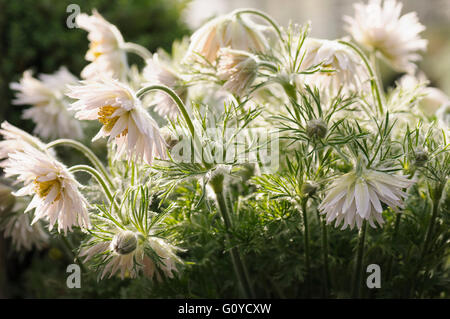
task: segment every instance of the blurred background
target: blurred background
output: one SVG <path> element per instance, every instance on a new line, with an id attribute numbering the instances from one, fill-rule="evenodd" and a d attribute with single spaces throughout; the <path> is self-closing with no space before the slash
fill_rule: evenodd
<path id="1" fill-rule="evenodd" d="M 82 12 L 90 12 L 94 7 L 109 21 L 118 26 L 126 41 L 139 43 L 154 52 L 159 46 L 169 51 L 173 41 L 189 34 L 207 20 L 217 15 L 229 12 L 236 8 L 249 7 L 260 9 L 270 14 L 284 27 L 291 21 L 301 24 L 311 20 L 312 26 L 311 36 L 330 39 L 344 36 L 341 19 L 345 15 L 353 15 L 354 0 L 132 0 L 91 0 L 24 0 L 18 1 L 0 0 L 0 122 L 7 120 L 11 123 L 31 132 L 34 124 L 21 118 L 21 112 L 28 106 L 12 106 L 13 93 L 9 87 L 9 83 L 19 80 L 25 70 L 32 69 L 34 74 L 55 72 L 61 65 L 65 65 L 73 73 L 77 75 L 87 63 L 83 58 L 88 48 L 87 33 L 80 29 L 67 29 L 66 20 L 69 14 L 65 11 L 68 5 L 74 3 L 79 5 Z M 429 40 L 428 51 L 420 63 L 420 67 L 431 81 L 431 85 L 441 88 L 446 94 L 450 96 L 450 0 L 403 0 L 404 6 L 403 13 L 414 11 L 418 13 L 419 19 L 428 29 L 421 35 Z M 42 284 L 33 281 L 32 271 L 50 272 L 59 262 L 61 267 L 67 264 L 55 248 L 41 252 L 32 252 L 19 256 L 13 254 L 9 244 L 0 235 L 0 299 L 2 295 L 1 286 L 7 276 L 10 283 L 9 297 L 48 297 L 47 292 L 38 289 Z M 385 74 L 387 86 L 400 76 L 385 66 L 382 70 Z M 107 288 L 114 290 L 114 285 Z M 42 261 L 36 265 L 36 260 Z"/>

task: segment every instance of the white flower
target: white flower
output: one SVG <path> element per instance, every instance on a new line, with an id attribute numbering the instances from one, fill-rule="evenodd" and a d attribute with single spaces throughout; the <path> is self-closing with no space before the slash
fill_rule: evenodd
<path id="1" fill-rule="evenodd" d="M 450 102 L 441 106 L 439 110 L 436 112 L 436 116 L 438 121 L 439 126 L 447 132 L 447 134 L 449 133 L 450 129 Z"/>
<path id="2" fill-rule="evenodd" d="M 425 86 L 429 83 L 425 76 L 421 74 L 417 77 L 413 75 L 409 74 L 405 74 L 399 81 L 399 85 L 403 88 L 409 90 L 419 90 L 422 96 L 420 101 L 419 106 L 423 113 L 429 117 L 435 115 L 438 109 L 445 104 L 450 103 L 450 98 L 442 91 L 437 88 L 433 87 Z"/>
<path id="3" fill-rule="evenodd" d="M 153 54 L 152 59 L 147 60 L 147 64 L 143 71 L 144 78 L 150 83 L 147 84 L 159 84 L 164 85 L 174 90 L 177 95 L 183 100 L 185 100 L 187 96 L 187 88 L 181 85 L 181 79 L 175 70 L 166 62 L 161 60 L 158 54 Z M 154 105 L 154 110 L 160 115 L 173 119 L 180 113 L 177 105 L 170 96 L 163 92 L 155 92 L 151 101 Z"/>
<path id="4" fill-rule="evenodd" d="M 39 139 L 16 127 L 12 125 L 5 120 L 1 125 L 0 133 L 3 137 L 3 139 L 0 143 L 0 159 L 7 158 L 9 153 L 13 153 L 17 151 L 23 151 L 27 147 L 32 147 L 43 151 L 47 147 Z"/>
<path id="5" fill-rule="evenodd" d="M 361 60 L 350 48 L 336 41 L 324 40 L 310 38 L 307 39 L 304 47 L 306 52 L 302 65 L 302 69 L 306 69 L 322 63 L 321 68 L 332 70 L 332 72 L 319 72 L 309 75 L 305 75 L 304 79 L 305 83 L 315 85 L 322 89 L 339 90 L 342 86 L 346 89 L 357 89 L 366 81 L 368 77 Z"/>
<path id="6" fill-rule="evenodd" d="M 173 272 L 177 271 L 176 264 L 182 262 L 174 252 L 179 249 L 160 238 L 154 237 L 149 237 L 144 240 L 136 239 L 132 241 L 133 245 L 130 245 L 130 238 L 138 238 L 135 232 L 121 230 L 115 234 L 111 241 L 106 240 L 98 242 L 92 240 L 84 247 L 80 250 L 80 256 L 85 258 L 84 263 L 95 257 L 99 258 L 104 264 L 100 277 L 102 280 L 108 273 L 110 278 L 114 275 L 119 272 L 122 279 L 126 276 L 133 278 L 137 277 L 140 272 L 152 279 L 156 274 L 157 280 L 162 279 L 156 269 L 162 270 L 167 277 L 172 278 Z M 149 257 L 146 253 L 145 248 L 152 250 L 156 256 Z M 154 258 L 160 260 L 155 263 Z M 120 244 L 124 242 L 125 246 Z M 122 249 L 126 246 L 126 250 Z"/>
<path id="7" fill-rule="evenodd" d="M 49 236 L 44 230 L 39 222 L 32 225 L 30 225 L 31 221 L 29 215 L 24 213 L 17 213 L 8 217 L 5 222 L 1 225 L 1 229 L 3 230 L 5 238 L 11 238 L 13 245 L 17 251 L 23 250 L 30 250 L 34 247 L 39 250 L 45 247 L 48 242 Z"/>
<path id="8" fill-rule="evenodd" d="M 353 171 L 335 179 L 329 188 L 329 192 L 319 207 L 321 214 L 326 214 L 327 224 L 335 220 L 335 227 L 344 222 L 342 229 L 346 229 L 349 225 L 352 230 L 356 222 L 357 227 L 361 228 L 363 220 L 367 220 L 371 226 L 375 228 L 374 220 L 381 226 L 384 222 L 382 216 L 383 209 L 381 204 L 384 203 L 394 209 L 403 206 L 402 200 L 408 195 L 401 189 L 410 187 L 414 182 L 402 176 L 396 176 L 373 170 L 369 170 L 363 169 L 361 173 Z"/>
<path id="9" fill-rule="evenodd" d="M 66 234 L 68 229 L 72 232 L 72 226 L 79 226 L 83 228 L 88 228 L 90 224 L 87 208 L 87 202 L 78 189 L 79 185 L 73 176 L 62 163 L 53 158 L 50 154 L 42 152 L 30 146 L 26 146 L 23 150 L 9 154 L 9 158 L 0 164 L 4 169 L 6 177 L 16 176 L 17 181 L 23 182 L 24 186 L 12 195 L 19 196 L 29 195 L 34 197 L 24 212 L 27 212 L 35 208 L 35 216 L 32 223 L 33 224 L 40 219 L 44 218 L 49 221 L 49 229 L 51 230 L 56 222 L 58 222 L 58 231 L 64 230 Z"/>
<path id="10" fill-rule="evenodd" d="M 191 42 L 186 55 L 187 59 L 199 54 L 211 63 L 215 62 L 220 48 L 229 47 L 233 49 L 248 51 L 256 51 L 261 52 L 265 51 L 268 46 L 267 41 L 260 29 L 260 26 L 255 23 L 244 16 L 231 14 L 218 17 L 208 22 L 195 32 L 191 37 Z"/>
<path id="11" fill-rule="evenodd" d="M 385 0 L 383 4 L 381 0 L 370 0 L 367 4 L 358 3 L 354 5 L 355 11 L 355 17 L 343 17 L 347 24 L 346 28 L 356 41 L 364 45 L 369 49 L 379 51 L 391 64 L 396 70 L 410 73 L 414 71 L 416 66 L 413 62 L 417 61 L 421 58 L 417 51 L 426 49 L 427 41 L 419 37 L 419 34 L 426 29 L 418 20 L 417 14 L 413 12 L 400 16 L 403 5 L 395 0 Z"/>
<path id="12" fill-rule="evenodd" d="M 218 70 L 217 74 L 218 78 L 225 81 L 224 88 L 229 91 L 239 96 L 243 95 L 253 82 L 256 77 L 258 64 L 254 58 L 245 51 L 235 50 L 224 48 L 219 51 L 219 57 L 217 69 Z"/>
<path id="13" fill-rule="evenodd" d="M 141 102 L 129 87 L 115 80 L 106 78 L 102 78 L 97 81 L 83 81 L 81 86 L 71 86 L 70 91 L 67 95 L 78 100 L 72 104 L 72 109 L 77 110 L 76 117 L 83 120 L 97 120 L 104 125 L 93 140 L 103 137 L 109 137 L 109 141 L 113 141 L 117 147 L 116 160 L 126 153 L 130 159 L 137 160 L 143 158 L 147 164 L 151 164 L 155 156 L 162 159 L 166 156 L 165 151 L 166 149 L 164 140 L 161 136 L 158 125 L 155 121 L 142 107 Z"/>
<path id="14" fill-rule="evenodd" d="M 33 132 L 44 138 L 48 138 L 69 137 L 78 139 L 82 137 L 82 132 L 80 124 L 67 109 L 68 103 L 64 97 L 64 93 L 66 89 L 66 85 L 76 83 L 78 79 L 69 72 L 65 67 L 61 67 L 58 71 L 53 74 L 41 74 L 38 79 L 33 77 L 31 71 L 25 71 L 19 83 L 11 83 L 10 88 L 17 91 L 15 99 L 12 104 L 19 105 L 27 104 L 33 106 L 23 111 L 23 119 L 32 119 L 36 126 Z"/>
<path id="15" fill-rule="evenodd" d="M 89 49 L 85 55 L 85 59 L 92 62 L 82 70 L 81 77 L 85 79 L 92 79 L 102 75 L 106 75 L 116 78 L 121 78 L 127 67 L 126 53 L 120 48 L 124 42 L 123 38 L 117 27 L 108 22 L 94 9 L 92 16 L 83 13 L 76 16 L 76 24 L 81 28 L 89 32 L 88 37 L 90 42 Z"/>

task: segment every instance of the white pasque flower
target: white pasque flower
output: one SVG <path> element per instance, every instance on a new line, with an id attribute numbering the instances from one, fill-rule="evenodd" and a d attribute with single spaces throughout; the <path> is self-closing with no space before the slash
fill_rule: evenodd
<path id="1" fill-rule="evenodd" d="M 226 48 L 222 48 L 219 52 L 218 56 L 219 56 L 217 68 L 217 74 L 218 78 L 225 81 L 224 88 L 229 91 L 239 96 L 244 94 L 251 85 L 256 77 L 258 65 L 254 57 L 250 54 L 248 52 Z"/>
<path id="2" fill-rule="evenodd" d="M 75 83 L 79 80 L 64 67 L 61 67 L 58 71 L 52 74 L 41 74 L 38 79 L 34 78 L 30 70 L 24 72 L 23 76 L 18 83 L 10 83 L 11 89 L 16 90 L 16 98 L 12 103 L 16 105 L 30 105 L 33 107 L 26 109 L 23 113 L 23 119 L 32 119 L 36 126 L 33 132 L 44 138 L 52 138 L 69 137 L 78 139 L 82 137 L 82 132 L 80 124 L 68 110 L 68 102 L 64 96 L 66 85 Z"/>
<path id="3" fill-rule="evenodd" d="M 317 86 L 324 89 L 338 90 L 342 87 L 345 89 L 357 89 L 369 78 L 360 58 L 348 47 L 336 41 L 308 38 L 303 46 L 306 52 L 302 65 L 302 69 L 306 69 L 321 64 L 321 68 L 330 70 L 332 72 L 317 72 L 310 75 L 305 75 L 304 78 L 305 83 Z"/>
<path id="4" fill-rule="evenodd" d="M 417 51 L 426 49 L 427 44 L 427 40 L 419 38 L 419 34 L 426 29 L 418 20 L 417 14 L 413 12 L 400 16 L 403 5 L 395 0 L 385 0 L 382 5 L 382 0 L 369 0 L 367 4 L 358 3 L 354 5 L 355 13 L 355 17 L 343 17 L 347 24 L 346 29 L 353 37 L 357 41 L 371 50 L 375 50 L 381 53 L 383 57 L 387 59 L 396 70 L 411 73 L 415 70 L 416 66 L 413 62 L 417 61 L 421 58 Z"/>
<path id="5" fill-rule="evenodd" d="M 176 264 L 181 262 L 175 251 L 180 249 L 157 237 L 149 237 L 146 239 L 139 239 L 137 233 L 127 230 L 119 230 L 111 240 L 96 241 L 91 239 L 86 246 L 81 249 L 80 256 L 85 258 L 84 263 L 94 258 L 99 258 L 104 264 L 100 278 L 102 279 L 109 273 L 109 279 L 119 271 L 122 279 L 126 276 L 133 278 L 137 277 L 140 272 L 152 279 L 156 273 L 157 280 L 162 279 L 156 269 L 162 270 L 167 277 L 172 278 L 173 272 L 177 271 Z M 156 256 L 149 257 L 146 253 L 145 248 L 150 249 Z M 159 260 L 155 263 L 154 258 Z"/>
<path id="6" fill-rule="evenodd" d="M 58 221 L 58 231 L 64 230 L 66 234 L 68 229 L 72 232 L 72 226 L 78 226 L 84 228 L 88 228 L 90 224 L 87 207 L 87 201 L 78 190 L 79 184 L 65 166 L 54 158 L 48 153 L 40 151 L 30 146 L 25 146 L 24 150 L 10 153 L 7 160 L 2 162 L 1 166 L 4 170 L 6 177 L 18 176 L 16 178 L 19 182 L 23 182 L 24 186 L 12 195 L 23 196 L 29 195 L 33 197 L 25 211 L 25 213 L 35 208 L 35 215 L 32 224 L 43 218 L 48 220 L 50 231 Z"/>
<path id="7" fill-rule="evenodd" d="M 406 74 L 399 79 L 399 84 L 402 88 L 410 90 L 420 90 L 421 98 L 419 103 L 419 107 L 423 113 L 429 117 L 435 115 L 438 109 L 442 106 L 446 104 L 450 103 L 450 99 L 444 92 L 439 89 L 434 87 L 426 86 L 429 82 L 427 78 L 423 74 L 419 74 L 417 77 L 410 74 Z"/>
<path id="8" fill-rule="evenodd" d="M 19 212 L 8 216 L 0 228 L 3 232 L 5 238 L 11 238 L 12 243 L 16 251 L 26 250 L 30 250 L 34 247 L 39 250 L 45 247 L 48 242 L 49 237 L 39 222 L 30 225 L 31 221 L 29 214 Z"/>
<path id="9" fill-rule="evenodd" d="M 447 132 L 447 136 L 450 132 L 450 102 L 443 105 L 437 110 L 436 115 L 438 122 L 439 126 Z"/>
<path id="10" fill-rule="evenodd" d="M 0 159 L 7 158 L 9 153 L 13 153 L 17 151 L 23 151 L 27 147 L 32 147 L 42 151 L 46 148 L 45 144 L 37 138 L 18 128 L 12 125 L 5 120 L 1 125 L 0 133 L 3 137 L 3 139 L 0 143 Z"/>
<path id="11" fill-rule="evenodd" d="M 88 38 L 90 42 L 89 49 L 85 55 L 85 59 L 92 62 L 82 70 L 81 77 L 85 79 L 92 79 L 104 75 L 110 76 L 116 78 L 121 78 L 127 67 L 126 53 L 120 48 L 124 42 L 123 38 L 117 27 L 107 21 L 95 10 L 91 16 L 84 13 L 78 14 L 76 18 L 76 24 L 81 28 L 88 31 Z"/>
<path id="12" fill-rule="evenodd" d="M 334 180 L 330 187 L 327 195 L 319 206 L 320 214 L 326 214 L 327 224 L 335 220 L 336 227 L 343 222 L 342 229 L 346 229 L 349 225 L 352 230 L 356 222 L 357 227 L 361 228 L 363 220 L 367 220 L 372 227 L 375 228 L 374 220 L 381 226 L 384 222 L 382 216 L 383 209 L 381 204 L 384 203 L 394 209 L 404 206 L 402 202 L 407 195 L 402 189 L 409 187 L 415 182 L 404 177 L 368 169 L 362 169 L 360 173 L 353 171 L 345 174 Z"/>
<path id="13" fill-rule="evenodd" d="M 227 47 L 238 50 L 264 52 L 268 46 L 267 41 L 264 35 L 261 31 L 261 27 L 250 19 L 244 16 L 233 13 L 218 17 L 208 22 L 191 35 L 191 42 L 186 54 L 186 58 L 192 58 L 195 54 L 199 54 L 211 63 L 214 63 L 221 48 Z"/>
<path id="14" fill-rule="evenodd" d="M 167 62 L 162 60 L 156 52 L 152 57 L 152 59 L 147 60 L 147 64 L 143 71 L 143 75 L 148 84 L 157 84 L 164 85 L 174 90 L 177 95 L 183 100 L 186 99 L 188 91 L 186 87 L 181 84 L 181 79 L 174 68 Z M 151 99 L 151 103 L 155 105 L 154 109 L 159 115 L 174 119 L 179 113 L 179 109 L 177 105 L 170 96 L 163 92 L 155 92 L 152 96 L 148 95 Z"/>
<path id="15" fill-rule="evenodd" d="M 109 137 L 109 141 L 113 141 L 117 147 L 116 159 L 120 158 L 123 154 L 127 154 L 129 158 L 134 160 L 143 159 L 147 164 L 151 164 L 155 156 L 162 159 L 166 156 L 165 152 L 166 148 L 164 140 L 159 132 L 159 128 L 156 122 L 143 108 L 140 101 L 129 87 L 116 80 L 106 78 L 102 78 L 95 81 L 82 81 L 82 85 L 78 86 L 70 86 L 70 90 L 67 95 L 78 100 L 72 104 L 72 109 L 77 111 L 75 116 L 79 119 L 84 120 L 97 120 L 104 125 L 93 140 L 103 137 Z"/>

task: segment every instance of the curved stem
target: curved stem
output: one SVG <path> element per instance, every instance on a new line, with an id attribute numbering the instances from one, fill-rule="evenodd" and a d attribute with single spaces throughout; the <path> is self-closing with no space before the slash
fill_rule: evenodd
<path id="1" fill-rule="evenodd" d="M 268 61 L 265 61 L 257 59 L 257 62 L 258 66 L 263 67 L 264 67 L 270 70 L 270 71 L 277 72 L 278 70 L 277 66 L 273 63 Z"/>
<path id="2" fill-rule="evenodd" d="M 369 73 L 372 90 L 375 96 L 375 98 L 377 102 L 380 115 L 384 114 L 382 99 L 379 84 L 375 73 L 367 58 L 363 52 L 356 46 L 347 41 L 339 40 L 338 42 L 349 47 L 355 51 L 361 58 L 366 66 L 367 69 Z"/>
<path id="3" fill-rule="evenodd" d="M 272 18 L 266 14 L 258 10 L 249 8 L 245 8 L 243 9 L 239 9 L 233 12 L 232 14 L 238 15 L 243 14 L 251 14 L 256 15 L 262 18 L 268 22 L 274 29 L 278 35 L 281 41 L 283 41 L 282 33 L 279 26 L 278 25 L 273 18 Z"/>
<path id="4" fill-rule="evenodd" d="M 110 203 L 114 203 L 117 207 L 117 205 L 114 200 L 114 198 L 111 191 L 108 187 L 106 183 L 99 172 L 95 169 L 87 165 L 76 165 L 74 166 L 69 168 L 69 171 L 73 173 L 82 171 L 88 173 L 96 179 L 102 187 L 104 192 Z"/>
<path id="5" fill-rule="evenodd" d="M 359 295 L 361 283 L 360 282 L 362 271 L 362 265 L 364 254 L 365 244 L 365 240 L 367 225 L 366 220 L 364 220 L 361 228 L 359 232 L 359 240 L 357 250 L 356 263 L 355 265 L 354 278 L 352 290 L 352 298 L 358 298 L 361 296 Z"/>
<path id="6" fill-rule="evenodd" d="M 140 98 L 147 93 L 151 91 L 156 90 L 162 91 L 169 95 L 177 105 L 185 120 L 188 126 L 190 131 L 193 138 L 195 137 L 195 134 L 194 127 L 188 113 L 184 104 L 178 95 L 171 89 L 170 88 L 163 85 L 150 85 L 139 90 L 136 94 L 137 97 Z"/>
<path id="7" fill-rule="evenodd" d="M 152 56 L 151 52 L 144 47 L 135 43 L 128 42 L 121 44 L 120 48 L 128 52 L 130 52 L 140 56 L 144 61 L 152 58 Z"/>
<path id="8" fill-rule="evenodd" d="M 105 179 L 106 179 L 110 187 L 114 186 L 108 174 L 106 169 L 103 165 L 98 157 L 87 147 L 81 143 L 74 140 L 68 139 L 58 139 L 46 145 L 47 150 L 48 149 L 61 145 L 69 146 L 79 151 L 85 155 L 89 159 L 96 169 L 100 171 Z"/>
<path id="9" fill-rule="evenodd" d="M 310 273 L 310 256 L 309 235 L 308 221 L 307 210 L 307 199 L 302 199 L 301 204 L 302 213 L 303 217 L 304 229 L 304 246 L 305 252 L 306 274 L 306 279 L 307 285 L 308 297 L 310 297 L 311 290 Z"/>

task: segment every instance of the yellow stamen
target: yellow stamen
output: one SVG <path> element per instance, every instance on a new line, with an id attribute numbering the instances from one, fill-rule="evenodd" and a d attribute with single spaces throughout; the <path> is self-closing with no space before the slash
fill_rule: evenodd
<path id="1" fill-rule="evenodd" d="M 105 106 L 101 107 L 98 113 L 98 121 L 104 125 L 104 130 L 108 133 L 110 132 L 116 123 L 119 118 L 118 116 L 114 117 L 111 118 L 111 115 L 119 108 L 108 105 Z M 128 129 L 124 129 L 121 133 L 121 136 L 125 136 L 128 132 Z"/>
<path id="2" fill-rule="evenodd" d="M 43 198 L 47 198 L 46 197 L 54 186 L 58 187 L 59 190 L 61 185 L 59 180 L 55 179 L 48 181 L 41 182 L 37 180 L 37 177 L 34 181 L 35 187 L 35 191 L 39 197 Z M 61 197 L 60 191 L 55 199 L 56 201 Z"/>

